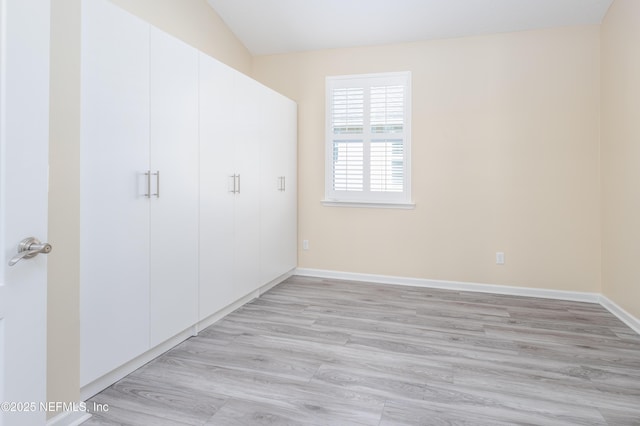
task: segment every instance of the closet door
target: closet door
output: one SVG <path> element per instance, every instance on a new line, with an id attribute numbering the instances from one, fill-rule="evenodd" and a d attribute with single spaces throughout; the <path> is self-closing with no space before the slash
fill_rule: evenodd
<path id="1" fill-rule="evenodd" d="M 153 27 L 150 34 L 150 169 L 151 173 L 150 226 L 150 324 L 151 346 L 161 343 L 195 324 L 198 319 L 198 206 L 199 189 L 198 92 L 198 51 L 181 41 Z"/>
<path id="2" fill-rule="evenodd" d="M 146 177 L 143 173 L 149 169 L 149 26 L 106 1 L 86 0 L 82 3 L 81 100 L 81 204 L 80 313 L 81 387 L 89 383 L 147 350 L 149 345 L 149 202 L 146 196 Z"/>
<path id="3" fill-rule="evenodd" d="M 294 101 L 279 95 L 278 106 L 279 115 L 276 121 L 279 146 L 278 155 L 279 171 L 285 178 L 285 184 L 282 192 L 281 213 L 277 219 L 279 234 L 276 238 L 276 246 L 275 251 L 279 254 L 276 262 L 281 275 L 297 267 L 297 105 Z"/>
<path id="4" fill-rule="evenodd" d="M 283 161 L 282 168 L 286 181 L 284 192 L 284 202 L 283 213 L 279 223 L 282 227 L 280 242 L 278 250 L 281 255 L 279 264 L 282 271 L 287 272 L 297 267 L 298 262 L 297 257 L 298 224 L 297 219 L 298 213 L 297 204 L 297 103 L 285 97 L 281 98 L 282 105 L 281 109 L 282 113 L 281 118 L 278 122 L 281 127 L 279 133 L 282 138 L 283 144 L 281 157 Z"/>
<path id="5" fill-rule="evenodd" d="M 260 236 L 260 276 L 263 283 L 271 281 L 296 267 L 297 262 L 296 239 L 297 232 L 296 187 L 296 157 L 297 123 L 295 102 L 275 92 L 265 88 L 263 94 L 265 105 L 263 116 L 266 120 L 261 147 L 261 195 L 260 218 L 261 227 Z"/>
<path id="6" fill-rule="evenodd" d="M 232 176 L 237 175 L 234 158 L 237 126 L 234 124 L 235 78 L 237 71 L 204 54 L 200 54 L 200 70 L 199 77 L 200 87 L 199 106 L 200 146 L 200 234 L 199 253 L 200 257 L 199 274 L 199 320 L 206 318 L 243 296 L 242 290 L 234 283 L 234 210 L 236 194 L 234 187 L 238 180 Z"/>
<path id="7" fill-rule="evenodd" d="M 264 132 L 265 128 L 263 86 L 254 80 L 240 73 L 236 73 L 235 80 L 234 118 L 236 139 L 234 144 L 236 169 L 239 176 L 239 190 L 235 198 L 234 231 L 234 279 L 243 296 L 257 289 L 261 285 L 259 273 L 260 239 L 260 146 L 264 139 Z"/>

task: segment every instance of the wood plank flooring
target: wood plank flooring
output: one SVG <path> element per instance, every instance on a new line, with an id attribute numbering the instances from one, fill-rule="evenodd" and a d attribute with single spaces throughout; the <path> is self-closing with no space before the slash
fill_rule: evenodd
<path id="1" fill-rule="evenodd" d="M 640 425 L 640 337 L 605 309 L 596 304 L 297 277 L 293 277 L 138 370 L 88 401 L 90 410 L 94 403 L 108 404 L 109 412 L 95 414 L 85 425 L 435 425 Z"/>

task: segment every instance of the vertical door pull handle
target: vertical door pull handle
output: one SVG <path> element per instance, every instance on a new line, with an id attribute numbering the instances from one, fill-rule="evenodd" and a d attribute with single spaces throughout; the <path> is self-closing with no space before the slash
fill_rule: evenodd
<path id="1" fill-rule="evenodd" d="M 240 194 L 241 190 L 241 178 L 240 174 L 239 174 L 235 176 L 237 176 L 237 193 Z"/>
<path id="2" fill-rule="evenodd" d="M 230 175 L 229 178 L 230 179 L 228 183 L 229 183 L 228 188 L 229 188 L 228 192 L 235 194 L 236 192 L 236 175 L 234 174 L 235 175 Z"/>
<path id="3" fill-rule="evenodd" d="M 156 193 L 151 195 L 157 196 L 155 197 L 159 198 L 160 196 L 160 174 L 159 170 L 154 173 L 150 173 L 155 176 L 156 176 Z"/>
<path id="4" fill-rule="evenodd" d="M 152 172 L 148 171 L 143 174 L 146 176 L 147 180 L 147 191 L 144 195 L 145 197 L 150 198 L 151 196 L 151 173 Z"/>

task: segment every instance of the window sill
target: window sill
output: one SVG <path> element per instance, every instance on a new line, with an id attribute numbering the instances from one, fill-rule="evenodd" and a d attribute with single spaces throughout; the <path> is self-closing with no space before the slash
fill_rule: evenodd
<path id="1" fill-rule="evenodd" d="M 371 202 L 349 201 L 327 200 L 321 200 L 321 205 L 328 207 L 342 207 L 365 208 L 373 208 L 396 209 L 403 209 L 407 210 L 415 208 L 415 203 L 399 202 Z"/>

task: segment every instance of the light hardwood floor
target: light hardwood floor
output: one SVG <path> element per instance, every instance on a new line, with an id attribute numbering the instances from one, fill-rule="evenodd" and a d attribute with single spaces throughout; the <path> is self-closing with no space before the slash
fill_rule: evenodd
<path id="1" fill-rule="evenodd" d="M 90 410 L 94 403 L 108 404 L 109 412 L 96 414 L 85 425 L 512 425 L 640 425 L 640 336 L 599 305 L 585 303 L 297 277 L 293 277 L 138 370 L 88 401 Z"/>

